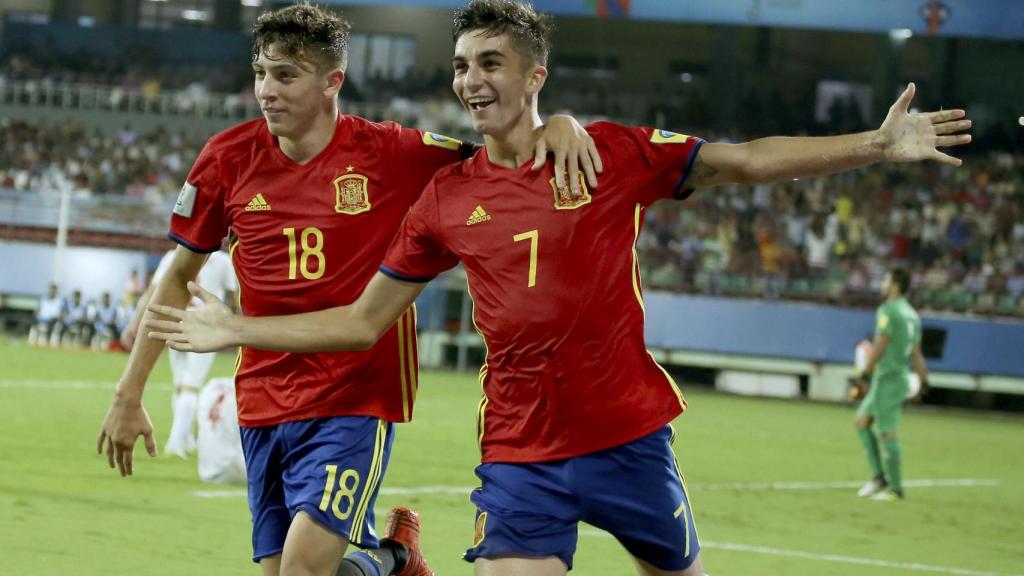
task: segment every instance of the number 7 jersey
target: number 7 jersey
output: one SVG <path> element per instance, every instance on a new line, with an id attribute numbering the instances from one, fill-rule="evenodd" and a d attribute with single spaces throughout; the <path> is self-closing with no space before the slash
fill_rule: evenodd
<path id="1" fill-rule="evenodd" d="M 436 135 L 403 128 L 393 123 L 372 123 L 359 117 L 340 115 L 332 140 L 320 154 L 301 166 L 284 155 L 262 119 L 250 121 L 212 137 L 199 156 L 176 203 L 170 226 L 170 238 L 198 253 L 217 251 L 230 227 L 230 249 L 240 288 L 240 306 L 247 316 L 286 315 L 351 304 L 368 284 L 406 212 L 437 169 L 461 159 L 460 142 Z M 414 308 L 409 310 L 368 352 L 349 353 L 294 354 L 242 349 L 235 376 L 240 425 L 256 427 L 321 417 L 360 415 L 400 422 L 411 419 L 417 384 L 417 357 Z"/>
<path id="2" fill-rule="evenodd" d="M 493 164 L 482 149 L 474 158 L 439 172 L 409 213 L 380 270 L 401 281 L 425 281 L 462 261 L 474 303 L 474 321 L 487 346 L 487 358 L 479 376 L 484 393 L 479 407 L 478 432 L 484 462 L 540 462 L 568 458 L 627 443 L 661 428 L 686 408 L 680 389 L 645 349 L 644 311 L 635 245 L 647 206 L 661 198 L 685 198 L 684 182 L 703 140 L 663 131 L 599 123 L 588 127 L 605 163 L 600 186 L 578 198 L 555 186 L 551 165 L 535 173 L 528 163 L 514 170 Z"/>

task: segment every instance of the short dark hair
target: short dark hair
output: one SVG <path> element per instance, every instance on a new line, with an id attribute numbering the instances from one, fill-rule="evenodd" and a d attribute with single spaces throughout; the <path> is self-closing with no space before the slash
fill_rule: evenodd
<path id="1" fill-rule="evenodd" d="M 906 295 L 909 291 L 911 283 L 911 278 L 910 274 L 906 269 L 897 267 L 890 270 L 889 272 L 891 281 L 899 287 L 901 295 Z"/>
<path id="2" fill-rule="evenodd" d="M 264 13 L 259 16 L 253 28 L 252 61 L 256 60 L 261 53 L 265 54 L 273 46 L 283 56 L 313 63 L 320 69 L 340 68 L 343 72 L 347 66 L 347 52 L 350 24 L 341 17 L 311 4 L 298 4 L 277 10 Z"/>
<path id="3" fill-rule="evenodd" d="M 538 65 L 546 66 L 551 47 L 551 37 L 554 27 L 550 17 L 536 12 L 530 4 L 511 0 L 471 0 L 462 8 L 454 12 L 453 39 L 456 43 L 462 35 L 469 31 L 482 30 L 489 36 L 496 36 L 508 32 L 520 51 L 528 56 Z"/>

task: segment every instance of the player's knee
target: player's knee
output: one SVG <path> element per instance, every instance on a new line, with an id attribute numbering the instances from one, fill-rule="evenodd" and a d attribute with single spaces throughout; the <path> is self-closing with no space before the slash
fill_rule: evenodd
<path id="1" fill-rule="evenodd" d="M 701 560 L 698 553 L 698 556 L 690 566 L 683 571 L 679 573 L 679 576 L 705 576 L 705 575 Z"/>
<path id="2" fill-rule="evenodd" d="M 293 555 L 286 555 L 282 560 L 279 573 L 280 576 L 332 576 L 336 573 L 337 567 L 323 566 L 315 565 L 314 561 L 307 556 Z"/>
<path id="3" fill-rule="evenodd" d="M 854 419 L 854 427 L 861 429 L 865 429 L 870 427 L 872 423 L 871 418 L 867 416 L 858 415 Z"/>
<path id="4" fill-rule="evenodd" d="M 682 570 L 663 570 L 643 561 L 637 560 L 636 565 L 641 576 L 705 576 L 701 561 L 698 552 L 698 557 L 686 568 Z"/>
<path id="5" fill-rule="evenodd" d="M 280 576 L 281 570 L 281 554 L 262 558 L 259 563 L 261 571 L 261 576 Z"/>
<path id="6" fill-rule="evenodd" d="M 883 432 L 880 436 L 880 440 L 884 442 L 889 441 L 897 440 L 897 435 L 893 432 Z"/>

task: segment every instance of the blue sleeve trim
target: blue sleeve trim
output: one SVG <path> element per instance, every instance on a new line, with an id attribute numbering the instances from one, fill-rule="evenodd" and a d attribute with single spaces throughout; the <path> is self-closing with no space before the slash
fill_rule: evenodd
<path id="1" fill-rule="evenodd" d="M 210 254 L 220 250 L 220 246 L 219 243 L 216 247 L 210 248 L 203 248 L 195 246 L 186 240 L 176 235 L 172 232 L 168 232 L 168 237 L 172 240 L 193 252 L 201 254 Z"/>
<path id="2" fill-rule="evenodd" d="M 697 138 L 694 146 L 687 161 L 686 166 L 680 179 L 679 180 L 673 193 L 673 197 L 678 200 L 685 200 L 694 192 L 694 188 L 683 188 L 685 182 L 688 177 L 697 158 L 699 151 L 705 142 L 703 139 Z"/>
<path id="3" fill-rule="evenodd" d="M 394 279 L 401 281 L 419 283 L 425 283 L 429 282 L 435 278 L 435 276 L 427 277 L 418 277 L 405 275 L 383 264 L 379 265 L 379 271 L 388 276 Z"/>

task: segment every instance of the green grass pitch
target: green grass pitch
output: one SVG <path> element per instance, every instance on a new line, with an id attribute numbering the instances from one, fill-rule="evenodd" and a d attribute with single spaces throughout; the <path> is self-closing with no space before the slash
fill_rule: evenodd
<path id="1" fill-rule="evenodd" d="M 1024 574 L 1024 418 L 947 410 L 912 410 L 905 416 L 902 433 L 909 500 L 884 504 L 854 497 L 855 488 L 831 488 L 828 483 L 864 481 L 866 463 L 851 426 L 852 407 L 734 397 L 686 387 L 690 408 L 676 423 L 676 451 L 688 480 L 708 573 L 715 575 L 781 575 L 956 574 L 964 576 Z M 122 480 L 93 450 L 97 432 L 125 355 L 32 349 L 16 342 L 0 344 L 0 575 L 255 575 L 259 571 L 249 560 L 249 513 L 240 488 L 200 484 L 193 461 L 137 455 L 136 476 Z M 473 509 L 461 487 L 475 487 L 475 409 L 480 392 L 474 376 L 432 372 L 423 374 L 414 423 L 401 426 L 377 511 L 379 519 L 393 504 L 411 505 L 422 513 L 424 549 L 433 568 L 442 576 L 473 573 L 460 557 L 472 538 Z M 634 574 L 628 558 L 616 541 L 591 528 L 582 527 L 574 573 L 592 576 Z M 145 398 L 161 448 L 170 424 L 170 376 L 163 357 Z M 913 480 L 982 479 L 981 486 L 914 487 Z M 231 356 L 220 356 L 212 375 L 230 375 Z M 197 497 L 199 491 L 216 491 L 221 497 Z M 423 488 L 419 493 L 400 492 L 401 488 Z"/>

